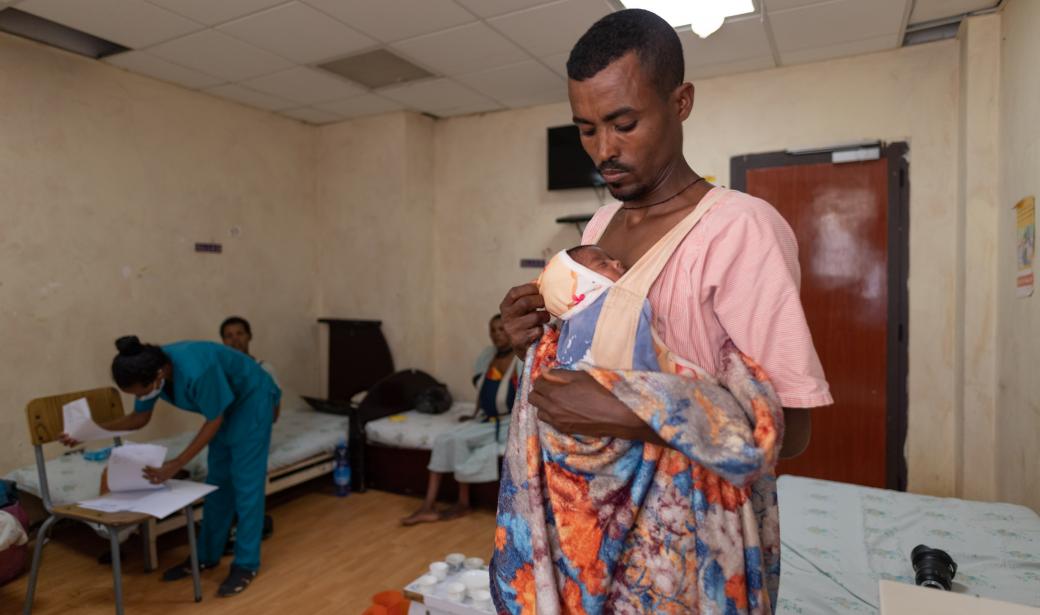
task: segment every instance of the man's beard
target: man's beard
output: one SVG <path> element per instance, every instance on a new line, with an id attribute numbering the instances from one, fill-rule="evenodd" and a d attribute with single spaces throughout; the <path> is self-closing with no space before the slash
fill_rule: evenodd
<path id="1" fill-rule="evenodd" d="M 621 202 L 629 202 L 641 199 L 648 194 L 648 188 L 644 185 L 633 185 L 622 191 L 615 190 L 615 188 L 608 184 L 607 187 L 612 197 Z"/>

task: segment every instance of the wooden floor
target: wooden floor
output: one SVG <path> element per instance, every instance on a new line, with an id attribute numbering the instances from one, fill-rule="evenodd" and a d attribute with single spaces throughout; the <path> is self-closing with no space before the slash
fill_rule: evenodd
<path id="1" fill-rule="evenodd" d="M 420 500 L 372 490 L 338 499 L 328 486 L 327 476 L 272 496 L 268 509 L 275 522 L 275 534 L 263 543 L 261 574 L 243 594 L 232 598 L 216 598 L 216 589 L 226 574 L 231 558 L 225 556 L 219 568 L 203 572 L 203 602 L 194 604 L 190 579 L 166 584 L 159 580 L 160 571 L 144 573 L 140 543 L 133 537 L 128 544 L 123 566 L 126 615 L 297 613 L 309 615 L 361 613 L 369 604 L 369 596 L 384 589 L 398 589 L 421 574 L 431 561 L 442 559 L 448 553 L 455 552 L 490 559 L 495 523 L 492 511 L 479 511 L 458 520 L 405 528 L 397 520 L 415 510 Z M 56 538 L 46 545 L 33 613 L 41 615 L 113 613 L 111 569 L 96 562 L 96 556 L 107 548 L 107 543 L 79 524 L 58 525 Z M 175 564 L 188 556 L 184 530 L 160 537 L 160 569 Z M 0 588 L 0 613 L 20 612 L 28 574 Z"/>

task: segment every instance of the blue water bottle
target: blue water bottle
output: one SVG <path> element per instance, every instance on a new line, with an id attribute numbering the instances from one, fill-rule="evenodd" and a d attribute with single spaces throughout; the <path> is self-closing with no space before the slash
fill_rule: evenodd
<path id="1" fill-rule="evenodd" d="M 351 470 L 349 460 L 347 441 L 341 440 L 335 449 L 333 477 L 337 496 L 342 497 L 349 495 L 351 488 Z"/>

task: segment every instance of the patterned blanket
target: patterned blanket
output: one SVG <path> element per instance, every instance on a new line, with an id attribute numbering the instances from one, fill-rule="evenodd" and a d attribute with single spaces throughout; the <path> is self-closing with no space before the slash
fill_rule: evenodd
<path id="1" fill-rule="evenodd" d="M 548 615 L 614 613 L 773 613 L 779 581 L 780 536 L 774 469 L 783 435 L 783 416 L 779 400 L 761 369 L 729 343 L 721 350 L 722 369 L 717 382 L 710 377 L 588 368 L 588 372 L 667 441 L 670 447 L 610 438 L 568 436 L 537 420 L 537 411 L 527 399 L 533 383 L 542 372 L 556 365 L 557 330 L 549 327 L 540 342 L 529 351 L 503 464 L 492 572 L 492 591 L 498 612 Z"/>

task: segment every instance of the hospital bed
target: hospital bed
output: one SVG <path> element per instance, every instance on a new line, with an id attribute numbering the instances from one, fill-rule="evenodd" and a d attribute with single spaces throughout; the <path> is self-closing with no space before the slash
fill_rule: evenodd
<path id="1" fill-rule="evenodd" d="M 398 493 L 421 496 L 425 494 L 428 475 L 427 467 L 433 443 L 439 435 L 460 428 L 460 416 L 473 416 L 475 405 L 471 402 L 455 402 L 447 412 L 435 416 L 412 411 L 373 418 L 360 424 L 357 432 L 364 435 L 365 480 L 368 487 Z M 497 506 L 498 482 L 471 485 L 471 502 L 474 506 L 493 509 Z M 457 498 L 457 485 L 452 477 L 446 477 L 441 486 L 440 499 L 449 501 Z M 507 433 L 503 429 L 499 452 L 500 458 L 504 453 Z"/>
<path id="2" fill-rule="evenodd" d="M 347 438 L 348 417 L 314 412 L 299 395 L 284 392 L 280 417 L 273 428 L 268 463 L 266 494 L 275 493 L 332 471 L 334 463 L 333 452 L 338 443 Z M 51 499 L 55 505 L 68 504 L 97 496 L 101 475 L 106 463 L 86 460 L 81 451 L 74 451 L 46 462 Z M 180 514 L 161 520 L 153 520 L 148 535 L 149 569 L 157 566 L 157 536 L 185 526 L 185 518 Z M 17 483 L 24 499 L 27 493 L 40 499 L 40 487 L 36 465 L 29 465 L 10 472 L 4 477 Z M 188 432 L 153 441 L 167 447 L 169 459 L 179 454 L 195 436 L 195 432 Z M 203 481 L 207 473 L 205 449 L 184 467 L 192 480 Z M 202 507 L 195 507 L 196 520 L 201 519 Z"/>
<path id="3" fill-rule="evenodd" d="M 828 614 L 832 613 L 875 614 L 879 612 L 878 582 L 883 579 L 914 584 L 914 574 L 910 561 L 910 551 L 919 543 L 947 551 L 958 564 L 953 591 L 1016 603 L 1040 607 L 1040 516 L 1024 506 L 934 497 L 784 475 L 778 479 L 782 549 L 782 571 L 777 613 L 781 615 Z"/>

